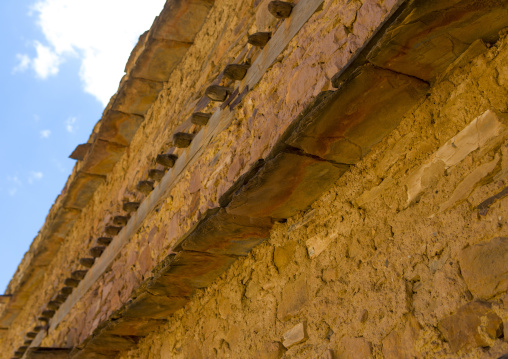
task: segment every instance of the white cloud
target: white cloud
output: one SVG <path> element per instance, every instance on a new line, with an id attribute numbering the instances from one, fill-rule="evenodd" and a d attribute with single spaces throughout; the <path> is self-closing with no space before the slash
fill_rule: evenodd
<path id="1" fill-rule="evenodd" d="M 51 134 L 51 130 L 48 129 L 40 131 L 40 134 L 41 138 L 49 138 L 49 137 Z"/>
<path id="2" fill-rule="evenodd" d="M 47 46 L 38 42 L 34 43 L 37 54 L 34 59 L 27 59 L 26 55 L 19 55 L 19 64 L 16 68 L 18 72 L 30 67 L 34 69 L 38 77 L 45 78 L 58 74 L 59 66 L 68 58 L 77 56 L 81 61 L 80 75 L 85 91 L 96 97 L 105 106 L 110 98 L 116 91 L 129 55 L 139 36 L 150 27 L 154 19 L 162 10 L 165 0 L 145 0 L 141 2 L 137 0 L 40 0 L 33 6 L 31 14 L 37 16 L 37 21 L 47 41 Z"/>
<path id="3" fill-rule="evenodd" d="M 75 124 L 77 120 L 75 117 L 70 117 L 65 122 L 65 124 L 66 130 L 70 133 L 76 132 L 75 131 L 77 127 Z"/>
<path id="4" fill-rule="evenodd" d="M 8 176 L 7 179 L 8 182 L 11 183 L 11 188 L 8 189 L 8 194 L 11 196 L 15 196 L 18 190 L 18 188 L 22 186 L 22 183 L 17 175 L 13 175 L 15 176 Z"/>
<path id="5" fill-rule="evenodd" d="M 41 172 L 37 172 L 33 171 L 31 172 L 30 173 L 27 181 L 29 184 L 33 184 L 35 181 L 40 180 L 43 178 L 43 173 Z"/>
<path id="6" fill-rule="evenodd" d="M 18 60 L 18 65 L 13 69 L 13 73 L 22 72 L 28 69 L 31 63 L 31 60 L 29 56 L 25 54 L 17 54 L 16 57 Z"/>
<path id="7" fill-rule="evenodd" d="M 31 59 L 33 69 L 34 69 L 37 76 L 42 79 L 45 79 L 52 75 L 56 75 L 59 71 L 59 67 L 63 59 L 54 52 L 53 52 L 51 48 L 43 45 L 36 41 L 35 46 L 37 55 L 32 61 Z"/>

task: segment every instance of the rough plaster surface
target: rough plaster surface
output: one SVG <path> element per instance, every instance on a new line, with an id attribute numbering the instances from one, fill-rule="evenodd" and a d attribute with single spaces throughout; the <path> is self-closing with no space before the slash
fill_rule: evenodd
<path id="1" fill-rule="evenodd" d="M 405 118 L 396 130 L 304 213 L 276 226 L 269 240 L 245 258 L 241 258 L 212 287 L 198 292 L 196 297 L 156 332 L 140 342 L 139 349 L 122 355 L 126 358 L 285 357 L 326 357 L 368 352 L 375 356 L 390 356 L 396 346 L 410 355 L 455 357 L 437 329 L 439 321 L 452 314 L 473 297 L 460 274 L 458 258 L 463 247 L 506 234 L 506 199 L 495 202 L 485 216 L 478 216 L 473 207 L 507 187 L 508 153 L 504 136 L 474 150 L 452 167 L 431 166 L 420 180 L 419 197 L 408 206 L 408 175 L 419 171 L 445 143 L 487 110 L 508 112 L 507 94 L 508 74 L 504 65 L 508 59 L 507 40 L 502 41 L 433 88 L 430 96 Z M 173 245 L 206 209 L 217 206 L 218 199 L 253 162 L 266 156 L 282 132 L 313 97 L 330 87 L 330 78 L 342 68 L 396 2 L 328 0 L 306 24 L 253 91 L 247 94 L 235 113 L 236 119 L 187 172 L 160 208 L 153 212 L 110 268 L 42 344 L 48 346 L 74 346 L 83 342 L 96 326 L 129 299 L 133 290 L 170 251 Z M 36 316 L 79 263 L 114 216 L 120 213 L 123 202 L 143 199 L 134 187 L 155 165 L 155 156 L 169 148 L 173 131 L 194 112 L 204 90 L 231 60 L 244 56 L 247 33 L 272 30 L 279 24 L 264 13 L 268 1 L 245 1 L 219 0 L 181 65 L 175 70 L 132 141 L 129 149 L 87 206 L 53 262 L 7 336 L 2 338 L 2 359 L 23 342 L 22 333 L 37 324 Z M 284 334 L 303 323 L 309 338 L 290 346 L 288 352 L 282 345 Z M 492 350 L 472 348 L 469 357 L 495 357 L 508 350 L 508 346 L 500 340 L 491 340 Z M 508 315 L 498 295 L 492 299 L 494 311 L 506 322 Z M 203 111 L 212 111 L 217 104 L 208 104 Z M 190 132 L 200 129 L 192 125 Z"/>
<path id="2" fill-rule="evenodd" d="M 485 295 L 475 296 L 475 288 L 469 289 L 461 273 L 462 260 L 478 245 L 484 251 L 494 245 L 504 245 L 505 240 L 491 240 L 507 235 L 508 198 L 498 199 L 483 216 L 475 208 L 486 199 L 499 193 L 508 185 L 506 117 L 498 113 L 495 125 L 500 127 L 496 134 L 473 149 L 449 166 L 426 166 L 455 135 L 469 136 L 470 141 L 478 141 L 478 132 L 470 132 L 467 125 L 488 116 L 491 110 L 507 112 L 508 106 L 504 64 L 508 58 L 508 42 L 506 38 L 462 68 L 456 69 L 448 79 L 434 86 L 429 96 L 408 114 L 396 130 L 344 176 L 305 212 L 275 226 L 268 241 L 255 248 L 246 258 L 241 258 L 209 288 L 200 291 L 186 307 L 178 312 L 156 332 L 143 339 L 136 350 L 123 354 L 121 358 L 309 358 L 365 358 L 369 356 L 391 358 L 426 357 L 497 358 L 508 351 L 508 344 L 500 336 L 500 321 L 507 322 L 506 291 L 493 291 L 488 304 L 477 304 Z M 422 193 L 408 206 L 407 199 L 412 190 L 407 184 L 411 174 L 426 167 L 418 186 Z M 464 331 L 458 337 L 449 338 L 457 322 Z M 494 274 L 503 275 L 503 259 L 495 263 L 501 266 Z M 482 270 L 479 274 L 482 279 L 496 281 Z M 466 264 L 471 272 L 471 265 L 485 266 L 489 264 L 474 262 Z M 289 336 L 294 336 L 296 342 L 283 346 Z M 296 331 L 305 323 L 306 333 Z M 504 258 L 501 251 L 494 258 Z M 466 191 L 459 190 L 468 182 Z"/>

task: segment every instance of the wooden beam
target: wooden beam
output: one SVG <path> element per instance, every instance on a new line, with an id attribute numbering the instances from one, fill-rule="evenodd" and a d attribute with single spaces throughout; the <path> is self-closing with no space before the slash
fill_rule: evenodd
<path id="1" fill-rule="evenodd" d="M 50 330 L 54 330 L 67 315 L 78 301 L 84 296 L 93 285 L 111 266 L 122 249 L 141 226 L 146 218 L 157 206 L 161 205 L 184 174 L 186 169 L 198 161 L 200 156 L 208 147 L 211 142 L 217 138 L 220 133 L 229 127 L 234 118 L 234 112 L 230 111 L 228 106 L 223 109 L 218 109 L 211 117 L 207 126 L 202 128 L 196 135 L 189 147 L 180 155 L 173 168 L 169 170 L 160 182 L 140 205 L 127 224 L 119 233 L 105 250 L 101 257 L 95 259 L 95 263 L 90 269 L 85 277 L 74 290 L 66 302 L 62 304 L 50 322 Z M 276 59 L 284 50 L 295 35 L 325 0 L 301 0 L 293 9 L 291 17 L 275 32 L 272 38 L 252 65 L 238 87 L 241 91 L 246 88 L 253 89 Z M 45 335 L 42 331 L 34 340 L 33 345 L 39 345 Z"/>

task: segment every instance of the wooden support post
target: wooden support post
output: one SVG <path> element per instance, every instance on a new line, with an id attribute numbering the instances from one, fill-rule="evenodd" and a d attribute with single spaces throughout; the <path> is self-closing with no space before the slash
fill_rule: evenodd
<path id="1" fill-rule="evenodd" d="M 210 100 L 215 101 L 221 102 L 225 101 L 228 95 L 233 92 L 233 88 L 217 85 L 210 85 L 205 91 L 205 96 L 207 96 Z"/>
<path id="2" fill-rule="evenodd" d="M 97 258 L 101 256 L 105 249 L 105 247 L 103 246 L 97 246 L 90 249 L 90 255 L 91 253 L 92 257 Z"/>
<path id="3" fill-rule="evenodd" d="M 78 286 L 80 281 L 72 278 L 68 278 L 64 280 L 64 285 L 75 288 Z"/>
<path id="4" fill-rule="evenodd" d="M 50 301 L 49 303 L 48 301 L 47 308 L 48 308 L 52 310 L 58 310 L 58 309 L 62 303 L 58 301 Z"/>
<path id="5" fill-rule="evenodd" d="M 74 288 L 66 286 L 64 287 L 60 290 L 60 292 L 61 294 L 69 296 L 67 295 L 70 295 L 72 293 L 73 289 Z"/>
<path id="6" fill-rule="evenodd" d="M 127 202 L 123 204 L 123 210 L 129 213 L 135 212 L 139 208 L 140 204 L 139 202 Z"/>
<path id="7" fill-rule="evenodd" d="M 118 234 L 122 228 L 123 227 L 115 226 L 106 226 L 105 229 L 105 233 L 110 236 L 114 236 Z"/>
<path id="8" fill-rule="evenodd" d="M 264 47 L 268 42 L 271 38 L 272 33 L 270 32 L 258 32 L 248 36 L 248 43 L 254 46 L 259 47 Z"/>
<path id="9" fill-rule="evenodd" d="M 203 126 L 207 125 L 209 120 L 211 116 L 211 114 L 199 112 L 195 112 L 197 113 L 193 113 L 191 117 L 191 123 L 195 124 L 196 125 Z"/>
<path id="10" fill-rule="evenodd" d="M 127 216 L 115 216 L 113 219 L 113 224 L 116 226 L 120 226 L 122 227 L 126 225 L 129 219 L 129 217 Z"/>
<path id="11" fill-rule="evenodd" d="M 154 182 L 152 181 L 139 181 L 137 185 L 137 190 L 146 195 L 148 195 L 154 188 Z"/>
<path id="12" fill-rule="evenodd" d="M 175 163 L 178 158 L 179 157 L 173 154 L 158 154 L 156 158 L 156 163 L 157 163 L 166 167 L 171 168 L 173 167 Z"/>
<path id="13" fill-rule="evenodd" d="M 93 265 L 95 261 L 95 259 L 93 258 L 81 258 L 80 260 L 80 264 L 85 267 L 87 268 L 91 268 Z"/>
<path id="14" fill-rule="evenodd" d="M 250 65 L 246 64 L 228 64 L 224 70 L 224 76 L 225 76 L 233 80 L 239 81 L 243 79 L 245 76 L 247 72 L 250 67 Z"/>
<path id="15" fill-rule="evenodd" d="M 294 6 L 294 4 L 284 1 L 271 1 L 268 5 L 268 10 L 274 17 L 279 18 L 288 18 L 290 15 Z"/>
<path id="16" fill-rule="evenodd" d="M 178 132 L 173 135 L 173 145 L 178 148 L 184 148 L 189 147 L 195 135 L 190 133 L 188 133 Z"/>
<path id="17" fill-rule="evenodd" d="M 85 276 L 88 271 L 89 270 L 76 270 L 71 273 L 71 278 L 72 278 L 76 280 L 82 280 Z"/>
<path id="18" fill-rule="evenodd" d="M 54 310 L 44 310 L 41 314 L 42 317 L 48 318 L 52 318 L 54 316 L 55 312 Z M 35 336 L 34 337 L 35 339 Z"/>
<path id="19" fill-rule="evenodd" d="M 163 170 L 154 169 L 150 169 L 148 173 L 149 178 L 155 181 L 160 181 L 163 177 L 165 173 Z"/>
<path id="20" fill-rule="evenodd" d="M 105 246 L 108 246 L 111 242 L 112 241 L 112 237 L 99 237 L 97 240 L 97 244 Z"/>

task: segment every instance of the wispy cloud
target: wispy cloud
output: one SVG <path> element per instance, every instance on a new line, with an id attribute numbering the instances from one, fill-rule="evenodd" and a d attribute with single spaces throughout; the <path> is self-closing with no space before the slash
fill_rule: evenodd
<path id="1" fill-rule="evenodd" d="M 47 129 L 40 131 L 40 137 L 43 138 L 49 138 L 51 134 L 51 130 Z"/>
<path id="2" fill-rule="evenodd" d="M 8 175 L 7 180 L 9 184 L 8 194 L 11 196 L 15 196 L 17 194 L 18 190 L 22 185 L 22 183 L 18 176 L 16 175 L 12 175 L 14 176 L 9 176 Z"/>
<path id="3" fill-rule="evenodd" d="M 13 70 L 13 73 L 22 72 L 26 70 L 30 67 L 31 63 L 31 60 L 29 56 L 25 54 L 17 54 L 16 57 L 18 61 L 18 65 L 15 66 Z"/>
<path id="4" fill-rule="evenodd" d="M 65 122 L 65 126 L 66 130 L 70 133 L 74 133 L 77 128 L 76 124 L 77 120 L 75 117 L 69 117 Z"/>
<path id="5" fill-rule="evenodd" d="M 27 181 L 29 184 L 33 184 L 36 181 L 41 180 L 43 177 L 43 173 L 41 172 L 37 172 L 33 171 L 31 172 L 30 173 Z"/>
<path id="6" fill-rule="evenodd" d="M 14 70 L 16 72 L 33 69 L 38 77 L 44 79 L 57 74 L 62 63 L 70 57 L 77 57 L 81 60 L 80 76 L 85 92 L 92 94 L 105 106 L 111 96 L 115 93 L 123 73 L 124 66 L 132 49 L 140 35 L 151 26 L 154 19 L 162 10 L 165 0 L 145 0 L 141 6 L 139 0 L 39 0 L 31 10 L 31 14 L 37 17 L 37 23 L 46 39 L 45 43 L 33 42 L 36 54 L 34 59 L 25 54 L 18 55 L 18 64 Z M 93 25 L 89 23 L 93 18 Z"/>

